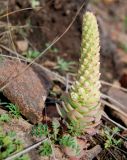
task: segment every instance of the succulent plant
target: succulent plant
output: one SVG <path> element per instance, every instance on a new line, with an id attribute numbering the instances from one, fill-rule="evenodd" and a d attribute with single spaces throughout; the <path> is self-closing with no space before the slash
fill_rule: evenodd
<path id="1" fill-rule="evenodd" d="M 94 14 L 90 12 L 86 12 L 83 18 L 82 36 L 81 53 L 80 64 L 76 80 L 72 86 L 70 92 L 66 95 L 63 96 L 64 106 L 64 112 L 60 108 L 59 112 L 63 117 L 63 113 L 72 121 L 73 120 L 81 122 L 82 126 L 83 124 L 85 128 L 90 128 L 99 124 L 100 122 L 102 111 L 101 112 L 100 93 L 100 86 L 101 88 L 100 79 L 100 70 L 99 72 L 100 64 L 100 55 L 99 51 L 100 51 L 99 39 L 99 35 L 98 26 L 96 18 Z"/>

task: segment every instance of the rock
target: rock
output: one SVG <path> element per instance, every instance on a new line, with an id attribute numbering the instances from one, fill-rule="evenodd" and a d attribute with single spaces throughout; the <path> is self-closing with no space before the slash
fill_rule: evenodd
<path id="1" fill-rule="evenodd" d="M 20 40 L 15 42 L 17 47 L 19 51 L 23 52 L 27 51 L 28 47 L 28 41 L 24 40 Z"/>
<path id="2" fill-rule="evenodd" d="M 44 76 L 39 76 L 35 70 L 34 70 L 30 67 L 26 70 L 24 72 L 24 70 L 27 66 L 27 65 L 21 62 L 7 59 L 4 59 L 0 61 L 0 87 L 2 87 L 8 83 L 9 81 L 9 84 L 3 89 L 3 93 L 10 101 L 18 106 L 21 113 L 23 115 L 31 122 L 35 124 L 36 123 L 40 122 L 42 119 L 42 113 L 44 106 L 45 100 L 47 96 L 50 87 L 50 83 L 46 74 L 47 73 L 43 73 L 39 74 L 42 75 Z"/>

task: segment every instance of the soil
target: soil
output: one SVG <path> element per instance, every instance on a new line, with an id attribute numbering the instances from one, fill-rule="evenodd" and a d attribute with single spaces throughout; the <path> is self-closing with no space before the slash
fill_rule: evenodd
<path id="1" fill-rule="evenodd" d="M 0 5 L 0 23 L 1 27 L 0 29 L 1 33 L 0 36 L 1 40 L 0 44 L 6 46 L 6 47 L 18 52 L 20 55 L 24 55 L 24 52 L 21 52 L 22 48 L 17 47 L 17 41 L 27 41 L 24 43 L 28 43 L 28 49 L 26 46 L 26 52 L 30 49 L 35 50 L 42 52 L 46 48 L 46 44 L 51 44 L 54 39 L 62 34 L 67 28 L 72 21 L 74 16 L 81 6 L 82 0 L 39 0 L 41 8 L 35 9 L 31 8 L 31 3 L 27 0 L 22 1 L 18 0 L 10 0 L 8 5 L 6 0 L 1 0 Z M 98 21 L 100 31 L 101 43 L 101 80 L 113 83 L 115 80 L 120 84 L 122 81 L 122 86 L 126 86 L 127 82 L 127 79 L 122 77 L 127 77 L 127 64 L 126 66 L 127 55 L 126 57 L 127 52 L 124 47 L 125 47 L 127 38 L 127 22 L 125 22 L 125 16 L 127 19 L 127 4 L 126 0 L 94 0 L 87 5 L 87 10 L 91 10 L 96 14 Z M 67 72 L 56 70 L 54 68 L 57 64 L 57 58 L 58 56 L 65 59 L 67 61 L 75 61 L 74 72 L 78 69 L 78 62 L 80 55 L 80 51 L 82 23 L 82 16 L 85 11 L 85 7 L 84 7 L 68 31 L 54 46 L 58 50 L 55 52 L 50 49 L 43 55 L 37 60 L 38 63 L 66 77 Z M 99 144 L 102 148 L 102 151 L 95 153 L 92 159 L 108 160 L 109 159 L 127 159 L 126 150 L 127 148 L 123 146 L 121 148 L 124 152 L 112 147 L 111 151 L 104 149 L 104 141 L 98 133 L 98 137 L 88 138 L 91 146 L 87 148 L 92 151 L 89 154 L 93 153 L 92 148 Z M 58 117 L 58 114 L 56 112 L 54 100 L 52 104 L 49 100 L 47 100 L 46 109 L 48 117 L 44 117 L 51 121 L 53 117 Z M 61 94 L 66 87 L 62 84 L 55 81 L 52 86 L 52 91 L 55 87 L 57 94 L 56 98 L 60 97 Z M 57 146 L 55 151 L 58 156 L 57 159 L 70 159 L 62 152 Z M 37 150 L 33 150 L 30 154 L 31 159 L 49 159 L 42 157 L 38 156 Z M 24 123 L 19 126 L 19 122 L 15 122 L 17 127 L 16 133 L 22 132 L 20 128 L 24 126 Z M 29 138 L 29 133 L 26 137 L 25 141 L 29 140 L 28 141 L 27 145 L 31 145 L 35 140 Z M 110 88 L 104 85 L 101 90 L 103 93 L 107 93 Z M 104 120 L 102 125 L 111 127 L 115 125 L 113 125 Z M 7 50 L 1 48 L 2 54 L 11 55 Z M 81 159 L 85 159 L 89 155 L 84 150 L 85 154 Z M 23 120 L 24 121 L 31 127 L 33 125 Z M 11 29 L 11 33 L 5 33 Z M 10 28 L 6 25 L 10 23 Z M 6 109 L 0 109 L 0 111 L 4 111 Z M 106 109 L 107 113 L 109 112 L 109 109 Z M 5 125 L 4 128 L 10 128 Z M 7 9 L 9 14 L 7 17 Z M 21 134 L 25 134 L 24 130 Z M 14 122 L 11 122 L 13 127 Z M 52 94 L 50 92 L 49 96 Z M 117 119 L 119 123 L 120 120 Z M 122 134 L 122 131 L 119 133 Z M 90 159 L 89 157 L 86 159 Z"/>

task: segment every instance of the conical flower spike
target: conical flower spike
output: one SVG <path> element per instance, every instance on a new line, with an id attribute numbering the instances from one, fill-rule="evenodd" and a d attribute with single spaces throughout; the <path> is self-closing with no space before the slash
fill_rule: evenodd
<path id="1" fill-rule="evenodd" d="M 85 128 L 90 128 L 99 124 L 102 112 L 101 110 L 100 103 L 100 74 L 99 70 L 100 66 L 100 57 L 99 34 L 97 21 L 95 16 L 91 12 L 87 12 L 83 17 L 82 39 L 81 49 L 81 53 L 80 64 L 78 72 L 76 81 L 72 86 L 70 93 L 66 96 L 64 98 L 64 102 L 65 104 L 64 109 L 66 106 L 66 113 L 67 117 L 71 120 L 75 120 L 83 123 Z"/>

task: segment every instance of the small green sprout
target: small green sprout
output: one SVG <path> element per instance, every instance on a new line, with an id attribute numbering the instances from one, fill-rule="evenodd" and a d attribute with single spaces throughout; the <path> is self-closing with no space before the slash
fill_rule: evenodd
<path id="1" fill-rule="evenodd" d="M 39 56 L 40 55 L 40 51 L 39 53 L 38 51 L 29 49 L 27 52 L 26 54 L 25 52 L 26 57 L 31 60 L 32 60 Z"/>
<path id="2" fill-rule="evenodd" d="M 49 48 L 49 51 L 53 53 L 58 53 L 59 51 L 59 49 L 55 47 L 53 47 L 53 46 Z M 50 43 L 46 43 L 45 46 L 47 49 L 51 44 Z"/>
<path id="3" fill-rule="evenodd" d="M 119 133 L 120 129 L 117 127 L 115 127 L 111 130 L 110 128 L 106 127 L 107 128 L 103 130 L 102 135 L 104 136 L 105 140 L 105 145 L 104 143 L 105 149 L 106 149 L 110 148 L 114 146 L 120 146 L 122 142 L 122 141 L 121 137 L 120 139 L 116 139 L 114 136 Z"/>
<path id="4" fill-rule="evenodd" d="M 27 155 L 23 155 L 19 157 L 13 160 L 30 160 L 29 156 Z"/>
<path id="5" fill-rule="evenodd" d="M 10 114 L 16 118 L 19 118 L 20 117 L 20 113 L 19 108 L 15 105 L 11 103 L 10 103 L 7 105 L 6 106 L 10 111 L 8 112 L 12 113 Z"/>
<path id="6" fill-rule="evenodd" d="M 34 136 L 38 137 L 47 136 L 49 132 L 48 130 L 48 126 L 45 124 L 39 124 L 35 126 L 32 128 L 31 134 Z"/>
<path id="7" fill-rule="evenodd" d="M 8 114 L 4 113 L 5 114 L 0 115 L 0 121 L 5 122 L 9 122 L 10 120 L 10 118 Z"/>
<path id="8" fill-rule="evenodd" d="M 51 145 L 49 141 L 44 141 L 46 142 L 43 142 L 41 146 L 39 148 L 39 153 L 41 156 L 45 156 L 48 157 L 52 155 L 52 149 Z"/>
<path id="9" fill-rule="evenodd" d="M 63 59 L 64 58 L 57 57 L 57 65 L 53 68 L 56 69 L 57 69 L 61 71 L 65 71 L 66 72 L 71 70 L 72 68 L 73 70 L 73 65 L 75 65 L 75 62 L 73 61 L 68 62 Z"/>
<path id="10" fill-rule="evenodd" d="M 71 147 L 69 148 L 73 149 L 73 150 L 77 156 L 78 155 L 80 154 L 80 148 L 77 142 L 77 139 L 76 138 L 69 135 L 63 135 L 59 142 L 61 146 L 62 145 L 64 147 Z"/>
<path id="11" fill-rule="evenodd" d="M 0 57 L 0 62 L 2 62 L 4 58 L 1 54 Z"/>
<path id="12" fill-rule="evenodd" d="M 22 142 L 16 138 L 16 134 L 13 133 L 15 132 L 11 132 L 11 131 L 7 133 L 4 133 L 3 129 L 1 127 L 0 130 L 0 160 L 4 159 L 8 157 L 12 154 L 13 154 L 22 150 L 23 148 Z M 28 159 L 20 159 L 23 158 L 22 156 L 16 159 L 17 160 L 30 160 Z"/>
<path id="13" fill-rule="evenodd" d="M 36 7 L 39 7 L 40 3 L 40 1 L 38 0 L 30 0 L 31 5 L 33 9 L 36 9 Z"/>
<path id="14" fill-rule="evenodd" d="M 12 138 L 16 137 L 16 132 L 14 131 L 9 131 L 8 134 L 8 136 Z"/>
<path id="15" fill-rule="evenodd" d="M 74 148 L 75 146 L 75 142 L 76 144 L 75 138 L 69 135 L 63 135 L 63 137 L 61 138 L 59 143 L 61 143 L 59 144 L 65 147 L 69 147 Z"/>
<path id="16" fill-rule="evenodd" d="M 55 141 L 57 140 L 57 138 L 60 128 L 60 124 L 58 120 L 57 119 L 53 119 L 52 124 L 53 131 L 53 135 L 52 136 Z"/>
<path id="17" fill-rule="evenodd" d="M 84 127 L 81 123 L 80 125 L 80 122 L 74 121 L 69 122 L 71 123 L 67 123 L 68 133 L 69 133 L 73 136 L 81 136 L 84 132 Z"/>

